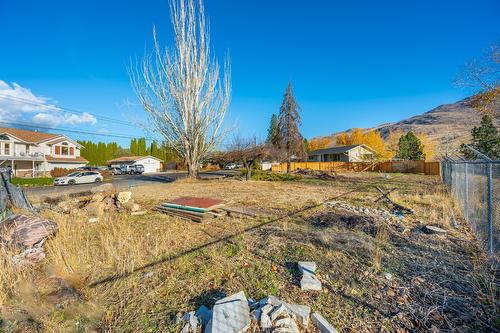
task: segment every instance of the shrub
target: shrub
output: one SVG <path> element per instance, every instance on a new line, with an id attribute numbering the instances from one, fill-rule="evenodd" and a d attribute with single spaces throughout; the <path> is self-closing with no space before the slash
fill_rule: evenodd
<path id="1" fill-rule="evenodd" d="M 70 173 L 77 171 L 76 169 L 72 169 L 60 168 L 57 167 L 50 171 L 50 175 L 54 178 L 63 177 L 69 174 Z"/>
<path id="2" fill-rule="evenodd" d="M 255 170 L 252 173 L 252 179 L 256 180 L 265 181 L 294 181 L 302 179 L 302 175 L 295 175 L 283 173 L 275 173 L 267 171 Z"/>

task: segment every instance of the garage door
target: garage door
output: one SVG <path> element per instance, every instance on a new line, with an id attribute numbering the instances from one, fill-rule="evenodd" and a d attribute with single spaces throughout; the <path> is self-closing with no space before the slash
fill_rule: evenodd
<path id="1" fill-rule="evenodd" d="M 142 164 L 144 167 L 144 172 L 147 173 L 155 172 L 159 171 L 160 167 L 160 163 L 159 161 L 154 159 L 148 158 L 149 159 L 145 159 L 137 161 L 137 164 Z"/>

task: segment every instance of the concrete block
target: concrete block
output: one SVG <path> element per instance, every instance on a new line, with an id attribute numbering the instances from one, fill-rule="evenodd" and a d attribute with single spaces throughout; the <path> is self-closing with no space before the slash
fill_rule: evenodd
<path id="1" fill-rule="evenodd" d="M 300 282 L 302 291 L 307 291 L 309 290 L 318 291 L 322 290 L 322 286 L 321 281 L 318 280 L 315 275 L 306 272 L 302 277 Z"/>
<path id="2" fill-rule="evenodd" d="M 251 320 L 250 315 L 250 310 L 247 299 L 243 291 L 238 293 L 224 298 L 216 302 L 213 308 L 213 312 L 210 327 L 207 324 L 208 332 L 206 328 L 205 333 L 242 333 L 247 331 L 250 327 Z"/>
<path id="3" fill-rule="evenodd" d="M 298 262 L 298 266 L 299 270 L 302 274 L 306 274 L 304 273 L 309 272 L 310 274 L 314 274 L 316 270 L 317 264 L 316 266 L 316 262 Z"/>
<path id="4" fill-rule="evenodd" d="M 338 333 L 338 332 L 322 315 L 317 312 L 316 312 L 312 314 L 312 320 L 316 327 L 323 333 Z"/>

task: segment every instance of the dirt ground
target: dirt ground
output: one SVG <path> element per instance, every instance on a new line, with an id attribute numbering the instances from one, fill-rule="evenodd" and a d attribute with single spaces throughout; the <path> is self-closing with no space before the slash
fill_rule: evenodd
<path id="1" fill-rule="evenodd" d="M 257 217 L 222 216 L 200 224 L 182 220 L 154 211 L 142 216 L 115 214 L 102 217 L 97 223 L 89 223 L 87 218 L 68 216 L 46 210 L 43 215 L 57 222 L 60 230 L 46 245 L 48 255 L 44 263 L 26 270 L 0 274 L 0 332 L 179 332 L 181 327 L 176 318 L 186 311 L 196 310 L 202 304 L 210 306 L 219 298 L 242 290 L 252 299 L 274 295 L 289 302 L 308 305 L 328 319 L 340 332 L 480 332 L 497 331 L 500 327 L 496 312 L 498 305 L 498 280 L 470 230 L 455 212 L 457 226 L 453 226 L 453 203 L 437 177 L 399 174 L 352 173 L 339 176 L 337 180 L 327 181 L 307 178 L 291 182 L 274 182 L 226 180 L 191 181 L 180 180 L 173 183 L 143 186 L 132 189 L 134 199 L 148 209 L 165 200 L 183 196 L 207 196 L 225 200 L 227 206 L 243 208 L 256 213 Z M 296 261 L 316 261 L 323 288 L 322 292 L 301 292 Z M 395 189 L 390 196 L 398 203 L 413 209 L 416 213 L 386 219 L 371 213 L 375 209 L 392 210 L 382 201 L 375 201 L 380 195 L 375 185 L 384 190 Z M 447 234 L 427 234 L 424 225 L 440 226 Z M 7 253 L 3 253 L 3 264 L 7 265 Z"/>

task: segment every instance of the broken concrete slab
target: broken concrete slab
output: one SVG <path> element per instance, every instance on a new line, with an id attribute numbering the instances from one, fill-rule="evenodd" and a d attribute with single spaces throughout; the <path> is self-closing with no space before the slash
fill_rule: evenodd
<path id="1" fill-rule="evenodd" d="M 316 270 L 317 264 L 316 266 L 316 262 L 315 262 L 309 261 L 311 262 L 297 262 L 299 270 L 302 274 L 309 272 L 308 273 L 314 274 Z"/>
<path id="2" fill-rule="evenodd" d="M 272 322 L 273 320 L 273 323 L 276 319 L 282 315 L 287 314 L 287 309 L 285 305 L 285 304 L 282 303 L 282 304 L 275 308 L 273 310 L 269 315 Z"/>
<path id="3" fill-rule="evenodd" d="M 316 312 L 312 314 L 312 320 L 316 327 L 323 333 L 338 333 L 338 332 L 322 315 L 317 312 Z"/>
<path id="4" fill-rule="evenodd" d="M 250 310 L 247 299 L 244 292 L 242 291 L 238 293 L 221 299 L 216 302 L 213 308 L 213 313 L 210 328 L 207 324 L 208 332 L 206 328 L 205 333 L 231 333 L 246 332 L 250 327 L 251 320 L 250 315 Z"/>
<path id="5" fill-rule="evenodd" d="M 185 322 L 187 322 L 182 331 L 183 333 L 196 332 L 199 324 L 199 320 L 194 311 L 193 311 L 186 313 L 183 318 Z"/>
<path id="6" fill-rule="evenodd" d="M 320 291 L 322 290 L 322 286 L 321 281 L 318 280 L 316 276 L 312 274 L 307 273 L 302 276 L 300 283 L 302 292 L 303 291 Z"/>
<path id="7" fill-rule="evenodd" d="M 306 291 L 311 290 L 316 291 L 320 291 L 322 288 L 321 281 L 319 281 L 315 275 L 316 267 L 317 267 L 316 262 L 298 262 L 298 267 L 300 272 L 302 273 L 302 277 L 300 282 L 301 286 L 301 290 Z"/>
<path id="8" fill-rule="evenodd" d="M 263 313 L 265 307 L 269 304 L 271 309 L 274 307 L 280 306 L 281 304 L 285 304 L 289 314 L 297 321 L 301 323 L 302 325 L 307 326 L 309 323 L 310 307 L 305 305 L 293 304 L 288 303 L 281 300 L 274 296 L 270 295 L 258 301 L 262 307 Z"/>
<path id="9" fill-rule="evenodd" d="M 272 322 L 268 314 L 262 312 L 261 314 L 259 324 L 260 322 L 260 328 L 264 330 L 269 329 L 272 327 Z"/>

